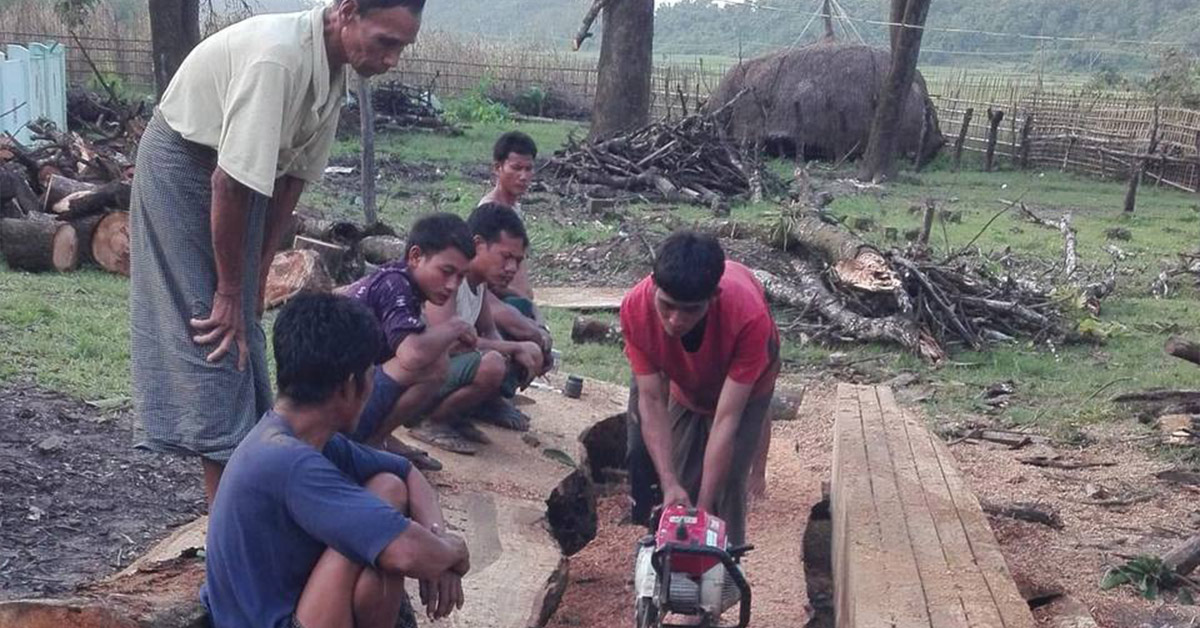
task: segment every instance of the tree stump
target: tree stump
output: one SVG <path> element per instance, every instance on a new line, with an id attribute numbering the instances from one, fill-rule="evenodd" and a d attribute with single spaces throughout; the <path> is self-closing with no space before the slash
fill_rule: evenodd
<path id="1" fill-rule="evenodd" d="M 0 245 L 3 249 L 5 258 L 10 268 L 34 272 L 56 271 L 63 272 L 75 269 L 79 262 L 78 238 L 75 230 L 70 224 L 16 219 L 2 219 L 0 223 Z"/>

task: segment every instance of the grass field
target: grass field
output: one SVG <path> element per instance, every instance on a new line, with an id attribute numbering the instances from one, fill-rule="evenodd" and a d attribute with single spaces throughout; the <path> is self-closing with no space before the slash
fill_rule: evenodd
<path id="1" fill-rule="evenodd" d="M 981 173 L 969 160 L 961 173 L 950 172 L 940 161 L 921 174 L 907 173 L 883 193 L 839 197 L 829 209 L 849 225 L 866 218 L 874 222 L 862 236 L 885 247 L 888 227 L 901 233 L 917 227 L 921 217 L 908 209 L 929 197 L 959 218 L 934 225 L 935 255 L 959 249 L 973 239 L 984 252 L 1009 248 L 1020 256 L 1059 259 L 1063 242 L 1058 233 L 1024 222 L 1000 200 L 1020 200 L 1052 220 L 1071 210 L 1078 237 L 1080 262 L 1086 266 L 1107 266 L 1112 258 L 1106 248 L 1115 245 L 1126 254 L 1116 294 L 1105 302 L 1098 326 L 1105 338 L 1101 343 L 1050 347 L 1016 343 L 979 352 L 954 351 L 948 365 L 934 369 L 914 358 L 883 347 L 850 345 L 831 347 L 785 342 L 788 369 L 820 369 L 835 351 L 884 375 L 910 369 L 937 383 L 937 393 L 926 403 L 935 417 L 952 418 L 980 410 L 980 391 L 989 384 L 1010 379 L 1016 383 L 1016 397 L 1004 416 L 1013 424 L 1032 424 L 1068 436 L 1085 423 L 1123 418 L 1107 399 L 1114 392 L 1158 386 L 1194 389 L 1199 374 L 1194 367 L 1162 356 L 1161 345 L 1173 333 L 1195 334 L 1200 326 L 1197 292 L 1182 279 L 1169 299 L 1151 297 L 1150 282 L 1177 253 L 1196 249 L 1200 239 L 1200 198 L 1150 186 L 1143 188 L 1135 216 L 1121 214 L 1124 185 L 1046 171 Z M 4 346 L 0 378 L 31 376 L 40 384 L 89 399 L 111 399 L 129 395 L 126 281 L 91 270 L 58 276 L 33 276 L 0 268 L 0 341 Z M 381 179 L 381 217 L 397 227 L 405 227 L 418 215 L 438 208 L 465 214 L 487 188 L 483 182 L 493 138 L 513 125 L 533 135 L 546 154 L 562 144 L 578 125 L 538 123 L 476 127 L 455 138 L 426 134 L 386 134 L 379 139 L 379 157 L 443 171 L 441 180 Z M 562 370 L 623 383 L 628 376 L 624 360 L 616 347 L 570 345 L 571 312 L 549 312 L 549 321 L 564 357 Z M 309 192 L 301 203 L 333 215 L 351 217 L 360 213 L 351 184 L 326 182 Z M 579 228 L 569 232 L 533 219 L 529 222 L 535 246 L 543 252 L 606 236 L 611 224 Z M 734 218 L 766 221 L 774 206 L 766 204 L 735 206 Z M 343 159 L 352 159 L 358 145 L 347 140 L 336 149 Z M 1109 240 L 1105 232 L 1118 227 L 1129 231 L 1129 241 Z M 704 213 L 688 207 L 674 210 L 685 219 L 703 219 Z"/>

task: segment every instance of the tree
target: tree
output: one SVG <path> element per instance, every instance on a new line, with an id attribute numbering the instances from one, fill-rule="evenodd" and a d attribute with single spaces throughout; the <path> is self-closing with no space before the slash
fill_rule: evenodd
<path id="1" fill-rule="evenodd" d="M 595 0 L 575 41 L 577 49 L 587 37 L 591 22 L 599 11 L 603 9 L 603 26 L 596 92 L 593 106 L 590 139 L 603 139 L 627 130 L 645 125 L 649 122 L 651 98 L 651 77 L 653 66 L 654 0 Z"/>
<path id="2" fill-rule="evenodd" d="M 154 72 L 157 94 L 160 99 L 174 75 L 186 57 L 200 41 L 199 0 L 148 0 L 149 6 Z"/>
<path id="3" fill-rule="evenodd" d="M 867 149 L 858 177 L 863 180 L 877 180 L 894 177 L 897 169 L 896 157 L 899 127 L 913 82 L 925 23 L 931 0 L 892 0 L 892 15 L 903 15 L 902 27 L 892 26 L 895 30 L 890 67 L 875 110 Z"/>

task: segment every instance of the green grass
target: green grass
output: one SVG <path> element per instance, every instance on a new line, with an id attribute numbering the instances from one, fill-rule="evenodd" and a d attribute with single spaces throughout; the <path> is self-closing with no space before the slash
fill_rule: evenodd
<path id="1" fill-rule="evenodd" d="M 0 337 L 4 358 L 0 363 L 0 380 L 28 375 L 41 385 L 90 399 L 129 395 L 129 328 L 127 304 L 127 283 L 123 278 L 96 271 L 84 271 L 63 275 L 34 275 L 9 271 L 5 266 L 0 269 Z"/>
<path id="2" fill-rule="evenodd" d="M 1050 221 L 1070 210 L 1078 233 L 1078 254 L 1085 269 L 1110 264 L 1109 246 L 1117 246 L 1130 257 L 1121 262 L 1117 293 L 1104 302 L 1099 324 L 1108 336 L 1100 343 L 1050 347 L 1022 342 L 978 352 L 953 351 L 947 364 L 936 368 L 884 346 L 803 344 L 799 335 L 789 335 L 783 350 L 787 371 L 822 372 L 835 351 L 867 374 L 883 381 L 900 371 L 916 371 L 932 384 L 935 395 L 924 404 L 937 421 L 952 421 L 985 411 L 979 393 L 990 384 L 1013 379 L 1016 391 L 1010 407 L 997 418 L 1001 424 L 1028 425 L 1069 439 L 1090 423 L 1130 418 L 1107 400 L 1116 393 L 1153 387 L 1196 388 L 1195 367 L 1162 356 L 1161 345 L 1171 334 L 1200 335 L 1197 292 L 1180 278 L 1170 299 L 1156 300 L 1149 293 L 1150 282 L 1179 252 L 1195 250 L 1200 242 L 1200 198 L 1164 188 L 1142 187 L 1135 215 L 1121 214 L 1126 184 L 1062 174 L 1053 168 L 1027 172 L 1012 171 L 1004 159 L 999 172 L 982 173 L 977 156 L 968 156 L 960 173 L 951 172 L 944 157 L 922 173 L 905 172 L 881 194 L 839 195 L 828 210 L 849 225 L 868 219 L 873 223 L 860 235 L 883 248 L 903 245 L 885 238 L 889 227 L 900 235 L 921 225 L 920 211 L 909 212 L 929 198 L 958 219 L 936 222 L 931 243 L 939 257 L 972 241 L 985 253 L 1009 249 L 1022 257 L 1058 261 L 1063 243 L 1059 233 L 1027 222 L 1001 202 L 1019 200 Z M 91 271 L 58 276 L 16 273 L 0 267 L 0 342 L 5 348 L 0 380 L 29 375 L 42 385 L 90 399 L 128 395 L 128 357 L 127 284 L 123 279 Z M 382 134 L 378 141 L 381 156 L 441 170 L 442 178 L 426 182 L 384 177 L 381 181 L 381 216 L 399 229 L 407 227 L 416 216 L 437 209 L 466 214 L 488 187 L 483 178 L 489 166 L 491 142 L 506 129 L 519 128 L 534 136 L 544 156 L 556 151 L 579 124 L 478 125 L 457 138 L 428 134 Z M 625 384 L 629 370 L 619 347 L 571 344 L 569 334 L 574 312 L 551 310 L 545 312 L 563 358 L 558 370 Z M 533 202 L 525 209 L 535 251 L 552 252 L 603 240 L 615 234 L 618 224 L 564 217 Z M 302 203 L 331 215 L 359 219 L 353 186 L 326 182 L 309 191 Z M 737 220 L 767 222 L 778 216 L 777 204 L 735 204 L 731 214 Z M 631 211 L 669 213 L 686 223 L 710 220 L 705 208 L 632 206 Z M 1119 226 L 1132 234 L 1130 241 L 1108 240 L 1105 232 Z M 339 155 L 355 154 L 357 143 L 344 140 L 337 149 Z M 850 177 L 852 170 L 824 174 L 813 164 L 814 177 Z M 794 166 L 780 161 L 771 165 L 780 175 L 788 176 Z M 795 312 L 779 311 L 779 326 L 790 324 Z"/>

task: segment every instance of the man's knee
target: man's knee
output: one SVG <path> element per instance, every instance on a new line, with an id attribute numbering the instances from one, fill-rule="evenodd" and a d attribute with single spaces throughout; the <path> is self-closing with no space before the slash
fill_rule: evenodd
<path id="1" fill-rule="evenodd" d="M 368 491 L 399 510 L 406 511 L 408 492 L 407 487 L 403 479 L 393 473 L 378 473 L 370 478 L 364 486 Z"/>
<path id="2" fill-rule="evenodd" d="M 494 351 L 489 351 L 482 356 L 474 381 L 476 385 L 488 390 L 499 390 L 502 384 L 509 364 L 502 354 Z"/>

